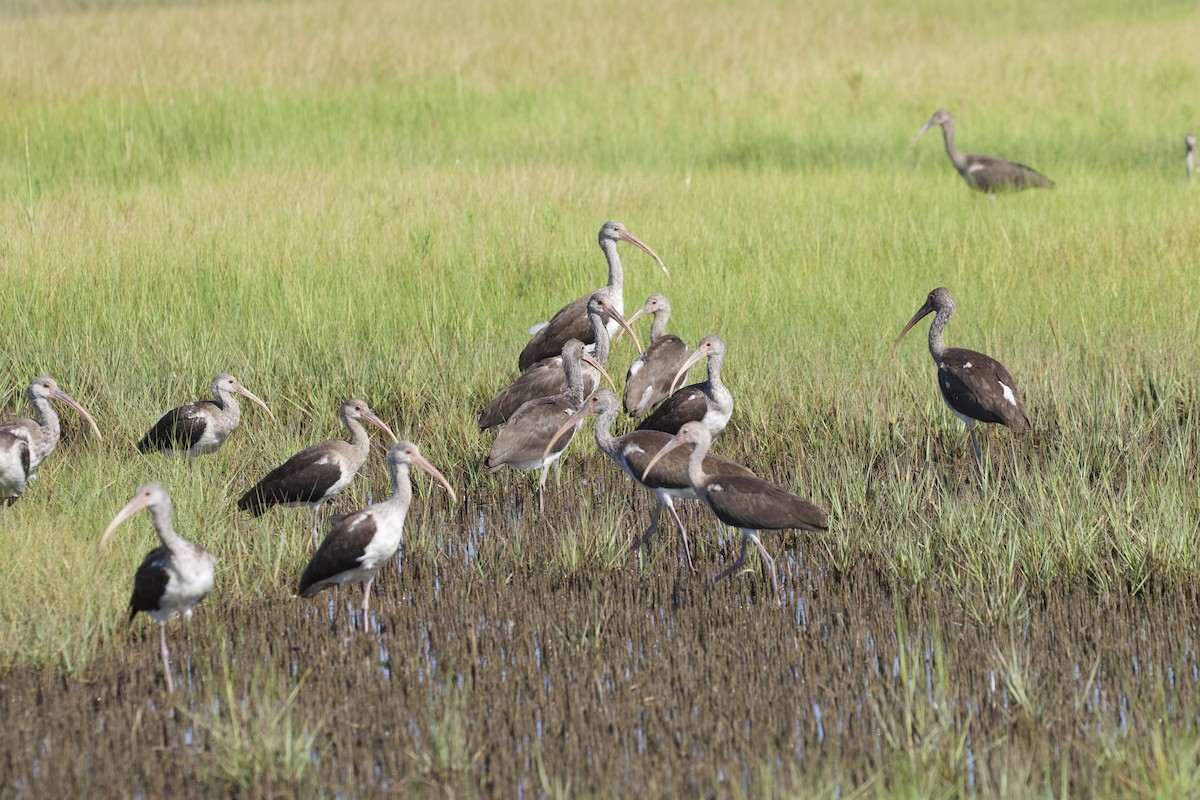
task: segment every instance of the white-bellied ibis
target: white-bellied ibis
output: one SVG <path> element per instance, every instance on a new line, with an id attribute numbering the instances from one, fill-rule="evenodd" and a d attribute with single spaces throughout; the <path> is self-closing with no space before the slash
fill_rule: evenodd
<path id="1" fill-rule="evenodd" d="M 544 511 L 544 486 L 550 465 L 561 456 L 574 434 L 562 437 L 552 452 L 547 453 L 547 444 L 564 419 L 582 407 L 584 397 L 582 385 L 581 362 L 591 359 L 593 366 L 608 375 L 599 364 L 585 350 L 585 345 L 577 339 L 571 339 L 563 346 L 562 355 L 567 388 L 563 393 L 554 396 L 537 398 L 523 404 L 500 431 L 485 462 L 489 470 L 495 472 L 505 468 L 527 470 L 542 469 L 538 487 L 539 509 Z"/>
<path id="2" fill-rule="evenodd" d="M 23 492 L 32 472 L 30 448 L 27 441 L 10 433 L 0 433 L 0 500 L 6 508 L 17 500 Z"/>
<path id="3" fill-rule="evenodd" d="M 339 416 L 350 435 L 350 440 L 336 439 L 325 440 L 298 453 L 271 471 L 238 500 L 238 509 L 259 517 L 274 505 L 308 505 L 312 510 L 312 532 L 314 546 L 318 541 L 318 511 L 321 504 L 339 493 L 348 486 L 369 455 L 370 439 L 361 421 L 369 422 L 384 431 L 396 443 L 397 438 L 390 428 L 361 399 L 350 399 L 341 406 Z"/>
<path id="4" fill-rule="evenodd" d="M 1049 178 L 1030 167 L 998 157 L 959 152 L 954 143 L 954 120 L 946 110 L 940 108 L 922 128 L 912 142 L 913 145 L 931 128 L 938 125 L 942 127 L 947 154 L 957 170 L 969 187 L 994 196 L 997 192 L 1018 191 L 1030 188 L 1055 188 L 1055 183 Z"/>
<path id="5" fill-rule="evenodd" d="M 119 511 L 106 528 L 99 545 L 101 552 L 115 529 L 139 510 L 148 508 L 155 531 L 163 544 L 147 554 L 135 574 L 133 591 L 130 602 L 130 622 L 140 612 L 145 612 L 159 624 L 161 654 L 168 691 L 173 692 L 174 687 L 165 632 L 165 624 L 178 612 L 190 618 L 193 608 L 213 589 L 215 557 L 203 547 L 181 537 L 173 527 L 171 497 L 160 483 L 149 482 L 139 486 L 133 498 Z"/>
<path id="6" fill-rule="evenodd" d="M 594 433 L 598 447 L 636 482 L 657 496 L 651 524 L 629 549 L 631 553 L 639 549 L 657 532 L 663 507 L 668 509 L 681 535 L 689 568 L 694 570 L 686 531 L 674 507 L 673 499 L 695 499 L 697 495 L 688 476 L 687 457 L 682 451 L 673 451 L 657 462 L 652 470 L 646 471 L 651 460 L 671 439 L 671 435 L 658 431 L 634 431 L 620 437 L 613 437 L 611 429 L 618 415 L 618 401 L 614 393 L 602 389 L 588 397 L 580 410 L 566 420 L 547 445 L 547 452 L 556 442 L 558 436 L 579 425 L 588 414 L 597 413 Z M 750 469 L 727 458 L 709 452 L 703 460 L 706 473 L 754 476 Z"/>
<path id="7" fill-rule="evenodd" d="M 694 446 L 687 463 L 688 478 L 696 494 L 722 523 L 741 529 L 742 538 L 739 558 L 712 579 L 718 581 L 740 568 L 745 560 L 748 542 L 753 542 L 759 551 L 770 574 L 777 601 L 782 605 L 783 599 L 774 561 L 759 539 L 756 531 L 798 529 L 814 532 L 828 530 L 828 520 L 823 510 L 811 502 L 782 487 L 755 476 L 712 474 L 705 469 L 705 458 L 712 441 L 709 431 L 699 422 L 689 422 L 651 459 L 643 475 L 649 474 L 656 464 L 677 448 L 689 443 Z"/>
<path id="8" fill-rule="evenodd" d="M 600 229 L 598 240 L 607 260 L 609 271 L 608 285 L 575 300 L 558 311 L 548 323 L 536 328 L 530 341 L 519 356 L 519 369 L 524 370 L 540 360 L 558 355 L 568 339 L 577 339 L 587 344 L 594 342 L 586 313 L 586 306 L 592 294 L 600 292 L 619 314 L 624 314 L 623 293 L 623 268 L 617 248 L 618 241 L 629 242 L 654 258 L 669 277 L 666 266 L 656 253 L 630 232 L 620 222 L 608 221 Z M 617 332 L 616 322 L 607 324 L 610 336 Z"/>
<path id="9" fill-rule="evenodd" d="M 484 430 L 503 424 L 526 402 L 533 399 L 561 394 L 566 388 L 561 353 L 551 358 L 543 359 L 528 368 L 512 383 L 500 390 L 476 418 L 479 429 Z M 640 351 L 640 345 L 633 330 L 602 293 L 594 293 L 588 301 L 587 311 L 595 342 L 594 360 L 604 366 L 609 356 L 611 342 L 606 323 L 610 319 L 629 332 Z M 590 393 L 598 387 L 601 373 L 585 361 L 582 376 L 584 394 Z"/>
<path id="10" fill-rule="evenodd" d="M 714 437 L 724 429 L 731 417 L 734 401 L 732 394 L 722 382 L 720 375 L 727 347 L 721 337 L 711 334 L 701 340 L 697 348 L 677 371 L 671 383 L 673 393 L 652 413 L 637 426 L 637 430 L 656 430 L 673 435 L 686 423 L 692 421 L 701 422 Z M 692 365 L 704 358 L 708 359 L 707 377 L 705 381 L 687 386 L 676 391 L 674 387 L 686 374 Z"/>
<path id="11" fill-rule="evenodd" d="M 241 410 L 235 395 L 240 394 L 262 407 L 274 423 L 276 421 L 266 403 L 246 389 L 234 376 L 222 372 L 213 378 L 211 388 L 214 399 L 190 402 L 164 413 L 136 445 L 141 453 L 165 451 L 173 455 L 184 455 L 190 460 L 199 455 L 217 452 L 228 436 L 240 423 Z"/>
<path id="12" fill-rule="evenodd" d="M 11 418 L 0 423 L 0 433 L 9 433 L 28 442 L 30 454 L 29 479 L 34 478 L 39 467 L 55 448 L 61 435 L 61 426 L 58 414 L 49 400 L 60 400 L 70 406 L 86 419 L 98 439 L 102 439 L 101 433 L 90 413 L 59 386 L 52 377 L 40 376 L 33 379 L 26 391 L 28 400 L 38 417 L 38 421 L 27 417 Z"/>
<path id="13" fill-rule="evenodd" d="M 1194 134 L 1188 134 L 1185 138 L 1185 145 L 1186 149 L 1185 158 L 1185 167 L 1187 176 L 1189 180 L 1194 178 L 1196 167 L 1196 138 Z"/>
<path id="14" fill-rule="evenodd" d="M 953 296 L 946 288 L 940 287 L 930 292 L 925 302 L 909 321 L 896 339 L 892 349 L 893 354 L 904 336 L 917 322 L 930 313 L 937 313 L 930 326 L 928 340 L 930 353 L 937 367 L 937 380 L 944 402 L 969 430 L 980 480 L 984 480 L 982 458 L 975 431 L 976 422 L 1000 423 L 1019 433 L 1029 429 L 1030 423 L 1024 402 L 1009 371 L 1000 363 L 987 355 L 966 349 L 946 347 L 943 341 L 943 331 L 955 308 Z"/>
<path id="15" fill-rule="evenodd" d="M 414 465 L 425 471 L 445 486 L 453 501 L 457 500 L 456 494 L 446 478 L 421 453 L 414 443 L 406 441 L 392 445 L 387 454 L 387 465 L 393 484 L 393 492 L 389 499 L 369 506 L 362 510 L 336 517 L 324 539 L 300 578 L 299 595 L 310 598 L 328 587 L 348 583 L 364 583 L 362 606 L 364 629 L 366 625 L 372 581 L 377 571 L 394 557 L 401 543 L 404 524 L 412 496 L 412 487 L 409 472 L 410 465 Z"/>
<path id="16" fill-rule="evenodd" d="M 640 317 L 649 314 L 653 314 L 649 348 L 633 362 L 628 371 L 623 400 L 626 412 L 635 417 L 643 415 L 670 395 L 674 378 L 690 355 L 690 350 L 680 337 L 666 333 L 666 326 L 671 313 L 671 305 L 663 294 L 653 294 L 645 302 L 642 307 L 629 318 L 630 325 Z"/>

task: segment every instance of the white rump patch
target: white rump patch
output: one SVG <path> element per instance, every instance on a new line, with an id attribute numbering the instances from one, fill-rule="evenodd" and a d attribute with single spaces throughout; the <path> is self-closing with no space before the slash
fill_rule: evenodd
<path id="1" fill-rule="evenodd" d="M 1006 385 L 1002 381 L 998 381 L 999 385 L 1002 387 L 1004 399 L 1015 407 L 1018 405 L 1012 388 Z"/>
<path id="2" fill-rule="evenodd" d="M 548 325 L 548 321 L 544 321 L 536 324 L 530 327 L 528 331 L 530 336 L 535 336 L 543 329 Z"/>
<path id="3" fill-rule="evenodd" d="M 981 170 L 985 168 L 984 165 L 977 163 L 968 166 L 967 172 L 972 174 Z"/>
<path id="4" fill-rule="evenodd" d="M 972 363 L 970 361 L 966 361 L 964 365 L 964 369 L 969 369 L 972 367 Z"/>

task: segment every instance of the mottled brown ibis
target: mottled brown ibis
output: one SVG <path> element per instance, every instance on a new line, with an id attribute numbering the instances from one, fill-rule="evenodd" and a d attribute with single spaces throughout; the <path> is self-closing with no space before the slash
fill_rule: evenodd
<path id="1" fill-rule="evenodd" d="M 199 455 L 217 452 L 230 434 L 240 424 L 241 410 L 235 395 L 240 394 L 262 407 L 274 423 L 276 421 L 266 403 L 246 389 L 234 376 L 222 372 L 213 378 L 211 388 L 214 399 L 190 402 L 164 413 L 136 445 L 141 453 L 161 451 L 178 456 L 185 456 L 190 460 Z"/>
<path id="2" fill-rule="evenodd" d="M 52 377 L 38 375 L 30 384 L 27 391 L 27 399 L 39 418 L 17 417 L 0 422 L 0 433 L 8 433 L 22 439 L 28 443 L 30 456 L 29 479 L 34 478 L 39 467 L 55 448 L 61 435 L 60 418 L 49 400 L 58 400 L 70 406 L 86 419 L 98 440 L 103 438 L 90 413 L 58 385 Z"/>
<path id="3" fill-rule="evenodd" d="M 674 378 L 692 353 L 680 337 L 666 333 L 666 326 L 671 313 L 671 305 L 663 294 L 652 294 L 641 308 L 628 319 L 631 326 L 641 316 L 653 314 L 649 347 L 629 367 L 623 398 L 626 413 L 636 417 L 644 415 L 670 395 Z"/>
<path id="4" fill-rule="evenodd" d="M 32 472 L 30 448 L 27 441 L 10 433 L 0 433 L 0 500 L 6 508 L 17 500 L 23 492 Z"/>
<path id="5" fill-rule="evenodd" d="M 1030 167 L 998 157 L 960 152 L 954 144 L 954 120 L 946 110 L 940 108 L 922 128 L 913 140 L 912 145 L 934 126 L 942 127 L 947 154 L 960 175 L 969 187 L 993 196 L 998 192 L 1019 191 L 1031 188 L 1055 189 L 1055 183 L 1049 178 Z"/>
<path id="6" fill-rule="evenodd" d="M 721 380 L 721 372 L 727 347 L 721 337 L 712 334 L 703 338 L 696 349 L 678 370 L 671 383 L 673 393 L 656 409 L 637 426 L 637 430 L 657 430 L 674 436 L 685 423 L 692 421 L 702 422 L 713 438 L 724 429 L 730 419 L 734 404 L 733 396 Z M 705 358 L 709 359 L 706 380 L 674 391 L 674 386 L 680 382 L 692 365 Z"/>

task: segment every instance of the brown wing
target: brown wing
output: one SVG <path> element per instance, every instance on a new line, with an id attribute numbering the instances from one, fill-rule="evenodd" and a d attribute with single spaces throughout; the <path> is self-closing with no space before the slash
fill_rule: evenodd
<path id="1" fill-rule="evenodd" d="M 542 455 L 550 439 L 567 418 L 576 410 L 561 396 L 539 398 L 523 404 L 499 433 L 492 447 L 486 463 L 487 467 L 494 471 L 511 464 L 540 463 Z M 551 450 L 551 454 L 562 452 L 574 437 L 574 431 L 570 431 L 559 439 Z"/>
<path id="2" fill-rule="evenodd" d="M 813 531 L 826 530 L 829 524 L 825 513 L 816 505 L 779 486 L 760 478 L 740 476 L 715 476 L 706 483 L 705 501 L 717 517 L 730 526 L 758 530 L 803 529 Z"/>
<path id="3" fill-rule="evenodd" d="M 957 412 L 978 421 L 1003 424 L 1018 432 L 1023 432 L 1031 426 L 1024 402 L 1013 378 L 1003 365 L 986 355 L 974 351 L 951 348 L 938 361 L 937 379 L 939 388 L 948 405 Z"/>
<path id="4" fill-rule="evenodd" d="M 478 419 L 479 430 L 485 430 L 505 423 L 524 403 L 537 398 L 562 394 L 565 390 L 565 379 L 561 355 L 543 359 L 527 369 L 512 383 L 500 390 L 480 413 Z"/>
<path id="5" fill-rule="evenodd" d="M 674 377 L 690 355 L 687 345 L 678 337 L 666 334 L 652 344 L 643 355 L 633 362 L 629 370 L 623 400 L 626 412 L 633 416 L 641 416 L 667 397 Z"/>
<path id="6" fill-rule="evenodd" d="M 318 502 L 342 476 L 342 467 L 337 459 L 331 456 L 323 443 L 292 456 L 288 461 L 273 470 L 239 499 L 238 508 L 257 516 L 262 514 L 273 505 L 287 503 Z"/>
<path id="7" fill-rule="evenodd" d="M 337 518 L 301 576 L 298 591 L 302 597 L 311 597 L 329 585 L 328 581 L 344 573 L 361 567 L 360 561 L 377 530 L 374 514 L 369 511 L 361 511 Z"/>
<path id="8" fill-rule="evenodd" d="M 637 426 L 636 430 L 655 430 L 674 435 L 686 422 L 701 421 L 709 410 L 708 397 L 700 388 L 701 384 L 694 384 L 678 390 L 659 406 L 651 415 L 647 417 Z"/>
<path id="9" fill-rule="evenodd" d="M 563 346 L 571 339 L 577 339 L 585 344 L 591 344 L 595 341 L 587 315 L 587 303 L 592 295 L 589 293 L 565 306 L 557 312 L 547 325 L 537 332 L 522 351 L 519 358 L 519 369 L 524 370 L 536 362 L 561 354 Z"/>
<path id="10" fill-rule="evenodd" d="M 211 401 L 199 401 L 180 406 L 165 413 L 137 444 L 138 451 L 145 453 L 166 450 L 176 450 L 185 451 L 191 448 L 201 439 L 210 421 L 207 411 L 216 409 L 216 404 Z"/>
<path id="11" fill-rule="evenodd" d="M 998 157 L 972 154 L 968 156 L 967 172 L 972 176 L 968 180 L 973 182 L 981 191 L 992 193 L 1007 191 L 1019 191 L 1031 188 L 1055 188 L 1055 184 L 1051 179 L 1032 168 L 1022 164 Z"/>
<path id="12" fill-rule="evenodd" d="M 651 460 L 673 437 L 659 431 L 635 431 L 620 438 L 620 450 L 635 475 L 640 477 Z M 685 489 L 691 486 L 687 473 L 690 448 L 678 448 L 669 452 L 658 461 L 642 483 L 650 489 Z M 739 475 L 753 477 L 754 473 L 748 468 L 727 458 L 709 452 L 703 462 L 703 470 L 710 475 Z"/>
<path id="13" fill-rule="evenodd" d="M 131 622 L 138 612 L 150 612 L 159 610 L 162 597 L 165 593 L 171 576 L 167 570 L 171 562 L 171 551 L 164 545 L 150 551 L 145 557 L 135 574 L 133 591 L 130 602 L 130 614 L 129 618 Z"/>

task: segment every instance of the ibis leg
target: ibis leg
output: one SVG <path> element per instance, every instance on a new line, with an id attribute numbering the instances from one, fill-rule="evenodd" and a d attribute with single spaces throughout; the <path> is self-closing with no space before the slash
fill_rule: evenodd
<path id="1" fill-rule="evenodd" d="M 541 475 L 538 486 L 539 512 L 544 513 L 544 488 L 548 475 L 550 465 L 546 464 L 542 469 Z"/>
<path id="2" fill-rule="evenodd" d="M 748 540 L 743 532 L 739 556 L 737 560 L 732 564 L 713 578 L 713 582 L 719 581 L 726 577 L 741 567 L 744 563 L 747 551 Z"/>
<path id="3" fill-rule="evenodd" d="M 173 693 L 174 689 L 173 680 L 171 670 L 164 623 L 159 623 L 160 633 L 160 648 L 167 688 L 169 693 Z"/>
<path id="4" fill-rule="evenodd" d="M 756 532 L 747 529 L 743 531 L 744 541 L 748 538 L 758 549 L 770 574 L 777 602 L 781 605 L 783 604 L 783 597 L 781 590 L 773 557 L 769 554 L 761 542 Z"/>
<path id="5" fill-rule="evenodd" d="M 631 554 L 637 551 L 649 541 L 657 532 L 663 504 L 663 500 L 659 496 L 654 510 L 651 523 L 644 534 L 631 545 L 628 552 Z"/>
<path id="6" fill-rule="evenodd" d="M 362 605 L 363 619 L 363 629 L 366 630 L 369 611 L 369 604 L 371 588 L 373 581 L 373 576 L 364 585 Z"/>
<path id="7" fill-rule="evenodd" d="M 968 428 L 973 448 L 979 480 L 983 484 L 984 476 L 982 462 L 981 450 L 976 436 L 974 424 L 968 424 Z"/>
<path id="8" fill-rule="evenodd" d="M 312 528 L 311 530 L 313 544 L 316 548 L 319 544 L 318 514 L 319 512 L 320 504 L 315 504 L 313 507 L 312 520 Z"/>
<path id="9" fill-rule="evenodd" d="M 673 502 L 670 496 L 665 496 L 665 504 L 671 515 L 680 533 L 684 547 L 689 569 L 693 573 L 696 571 L 691 557 L 689 540 L 685 529 L 674 507 Z M 664 500 L 659 501 L 664 503 Z"/>

